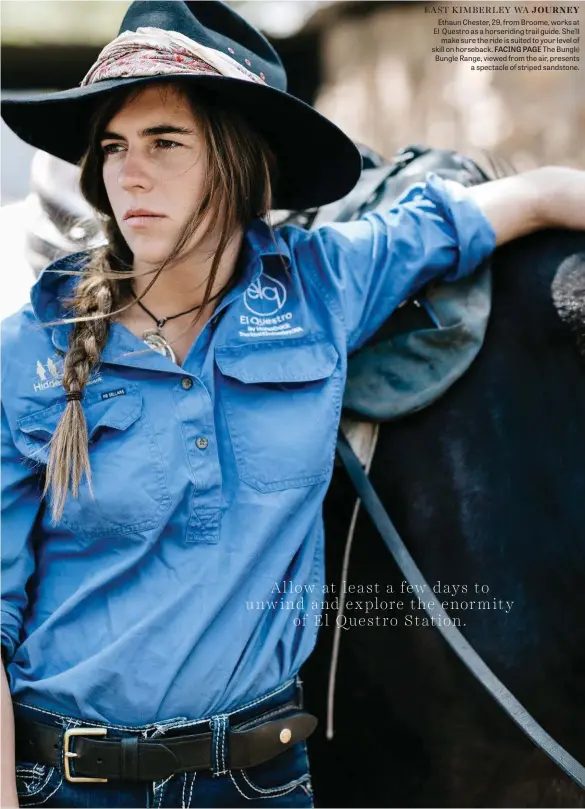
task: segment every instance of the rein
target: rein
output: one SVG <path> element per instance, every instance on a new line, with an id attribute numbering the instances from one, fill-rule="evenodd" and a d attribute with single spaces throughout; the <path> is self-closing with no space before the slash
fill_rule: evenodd
<path id="1" fill-rule="evenodd" d="M 491 670 L 453 623 L 445 611 L 433 601 L 424 600 L 424 608 L 429 617 L 440 619 L 434 624 L 447 643 L 471 673 L 498 704 L 535 745 L 543 751 L 555 764 L 585 791 L 585 768 L 547 733 Z M 398 533 L 362 466 L 342 431 L 340 431 L 337 444 L 337 452 L 355 488 L 359 498 L 400 570 L 415 592 L 427 593 L 432 591 Z"/>

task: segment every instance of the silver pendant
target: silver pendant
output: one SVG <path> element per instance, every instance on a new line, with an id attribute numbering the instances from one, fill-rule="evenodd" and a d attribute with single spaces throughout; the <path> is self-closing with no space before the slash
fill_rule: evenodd
<path id="1" fill-rule="evenodd" d="M 176 357 L 170 345 L 158 329 L 148 329 L 143 334 L 142 339 L 151 349 L 166 357 L 176 364 Z"/>

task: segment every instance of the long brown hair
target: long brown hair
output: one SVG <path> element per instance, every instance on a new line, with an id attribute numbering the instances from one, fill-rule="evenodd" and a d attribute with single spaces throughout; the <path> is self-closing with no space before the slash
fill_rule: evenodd
<path id="1" fill-rule="evenodd" d="M 209 213 L 209 225 L 201 236 L 204 240 L 221 221 L 218 242 L 205 288 L 201 307 L 193 321 L 194 325 L 208 304 L 222 257 L 237 227 L 247 225 L 253 218 L 267 215 L 272 206 L 272 187 L 276 179 L 275 160 L 266 142 L 250 127 L 242 116 L 218 103 L 211 94 L 192 89 L 179 81 L 159 84 L 161 92 L 182 91 L 189 101 L 206 143 L 206 174 L 201 203 L 183 229 L 170 253 L 153 272 L 153 277 L 141 297 L 151 288 L 161 273 L 176 260 Z M 133 257 L 116 223 L 102 178 L 103 154 L 100 145 L 101 135 L 109 121 L 129 101 L 140 94 L 142 87 L 112 94 L 95 112 L 90 125 L 89 147 L 81 163 L 81 192 L 102 220 L 108 244 L 92 252 L 87 266 L 75 274 L 80 275 L 73 296 L 63 302 L 71 316 L 58 322 L 75 322 L 64 361 L 62 384 L 66 394 L 82 394 L 92 371 L 98 364 L 108 336 L 110 319 L 138 301 L 131 288 Z M 81 401 L 68 398 L 64 412 L 52 437 L 43 496 L 51 491 L 52 521 L 57 522 L 61 517 L 69 489 L 76 497 L 84 473 L 91 491 L 91 474 L 86 421 Z"/>

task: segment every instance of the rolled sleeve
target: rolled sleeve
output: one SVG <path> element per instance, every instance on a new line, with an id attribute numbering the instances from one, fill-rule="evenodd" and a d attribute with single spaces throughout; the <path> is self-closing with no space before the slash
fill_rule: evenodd
<path id="1" fill-rule="evenodd" d="M 454 235 L 457 252 L 457 258 L 452 268 L 443 276 L 446 281 L 454 281 L 469 275 L 496 249 L 496 235 L 490 222 L 474 200 L 470 197 L 468 188 L 451 180 L 443 179 L 433 173 L 428 173 L 424 190 L 424 195 L 444 218 L 442 226 L 445 231 L 445 238 Z"/>
<path id="2" fill-rule="evenodd" d="M 464 186 L 429 172 L 424 183 L 415 184 L 399 198 L 390 210 L 371 212 L 352 222 L 326 224 L 312 232 L 313 239 L 305 244 L 305 258 L 313 261 L 316 273 L 316 282 L 345 321 L 349 353 L 358 348 L 371 336 L 400 304 L 430 282 L 439 279 L 455 281 L 468 275 L 495 249 L 496 237 L 491 224 Z"/>
<path id="3" fill-rule="evenodd" d="M 28 602 L 26 585 L 34 569 L 34 554 L 31 541 L 33 527 L 40 508 L 39 477 L 27 467 L 13 442 L 9 424 L 3 404 L 1 410 L 1 442 L 2 448 L 1 481 L 2 562 L 1 637 L 4 661 L 10 661 L 19 644 L 23 618 Z"/>

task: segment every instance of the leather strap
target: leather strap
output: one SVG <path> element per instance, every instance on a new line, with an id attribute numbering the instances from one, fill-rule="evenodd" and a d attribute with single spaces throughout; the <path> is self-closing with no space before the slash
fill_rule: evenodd
<path id="1" fill-rule="evenodd" d="M 528 737 L 538 747 L 585 791 L 585 768 L 548 734 L 496 676 L 454 625 L 446 625 L 447 613 L 439 606 L 431 606 L 425 601 L 425 612 L 438 620 L 434 624 L 443 637 L 469 670 L 500 706 Z M 395 528 L 354 452 L 342 432 L 340 431 L 337 444 L 337 450 L 361 501 L 402 573 L 415 592 L 432 592 L 430 588 Z"/>
<path id="2" fill-rule="evenodd" d="M 69 749 L 77 755 L 71 759 L 74 776 L 81 777 L 144 781 L 160 780 L 182 772 L 190 772 L 212 768 L 212 732 L 151 738 L 134 737 L 128 738 L 101 736 L 71 736 Z M 293 745 L 306 739 L 314 730 L 317 724 L 316 716 L 292 708 L 290 713 L 258 724 L 251 728 L 239 730 L 233 728 L 228 731 L 228 768 L 233 769 L 245 769 L 272 759 Z M 62 763 L 63 728 L 47 725 L 18 717 L 15 722 L 17 758 L 36 761 L 60 768 Z M 281 735 L 284 730 L 291 732 Z"/>

